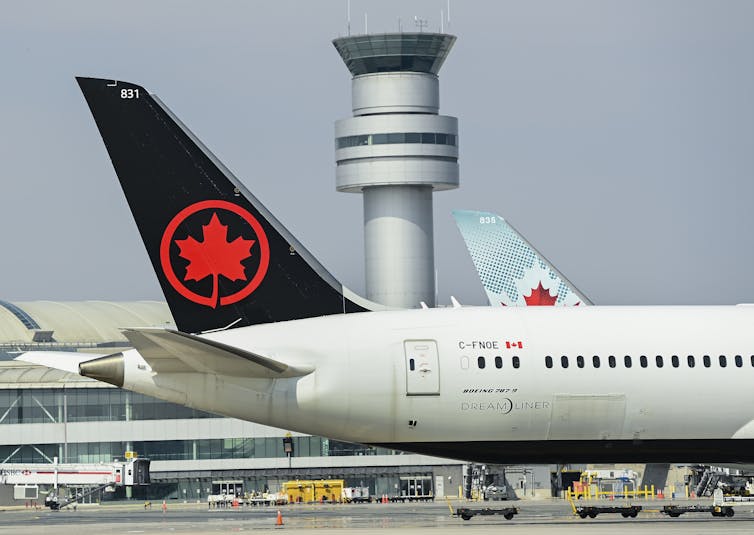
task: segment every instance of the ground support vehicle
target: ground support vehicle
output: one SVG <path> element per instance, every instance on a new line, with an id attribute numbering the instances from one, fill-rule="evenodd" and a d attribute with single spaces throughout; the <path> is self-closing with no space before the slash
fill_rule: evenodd
<path id="1" fill-rule="evenodd" d="M 346 503 L 372 503 L 372 497 L 370 496 L 368 487 L 344 487 L 342 490 L 342 500 Z"/>
<path id="2" fill-rule="evenodd" d="M 620 514 L 625 518 L 635 518 L 642 509 L 642 506 L 638 505 L 628 505 L 624 506 L 573 506 L 574 513 L 583 519 L 588 518 L 594 518 L 600 514 Z"/>
<path id="3" fill-rule="evenodd" d="M 479 509 L 463 507 L 456 510 L 455 515 L 460 517 L 464 520 L 470 520 L 473 516 L 480 515 L 484 516 L 493 515 L 502 515 L 505 519 L 510 520 L 520 511 L 516 507 L 494 508 L 496 509 L 488 508 L 481 508 Z"/>
<path id="4" fill-rule="evenodd" d="M 726 505 L 667 505 L 662 508 L 661 512 L 673 518 L 676 518 L 685 513 L 694 512 L 709 512 L 712 516 L 719 517 L 734 517 L 734 510 L 732 506 Z"/>

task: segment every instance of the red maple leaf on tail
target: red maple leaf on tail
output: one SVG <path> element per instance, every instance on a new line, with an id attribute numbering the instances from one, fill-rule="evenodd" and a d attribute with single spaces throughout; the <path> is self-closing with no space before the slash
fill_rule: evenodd
<path id="1" fill-rule="evenodd" d="M 540 282 L 537 288 L 533 288 L 529 296 L 524 296 L 527 306 L 554 306 L 557 299 L 557 294 L 553 296 L 549 294 L 549 290 L 544 289 L 541 282 Z"/>
<path id="2" fill-rule="evenodd" d="M 231 242 L 227 241 L 228 226 L 221 224 L 216 213 L 212 214 L 209 224 L 202 226 L 203 232 L 203 241 L 197 241 L 194 237 L 190 236 L 183 240 L 174 240 L 180 250 L 179 256 L 190 261 L 186 269 L 184 280 L 200 281 L 210 275 L 213 277 L 213 289 L 211 298 L 215 309 L 219 301 L 218 282 L 220 274 L 232 281 L 241 280 L 247 280 L 245 269 L 241 261 L 251 256 L 250 250 L 256 240 L 246 240 L 239 236 Z"/>

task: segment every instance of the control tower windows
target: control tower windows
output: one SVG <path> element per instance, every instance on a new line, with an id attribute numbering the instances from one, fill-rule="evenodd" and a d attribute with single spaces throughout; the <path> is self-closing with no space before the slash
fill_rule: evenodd
<path id="1" fill-rule="evenodd" d="M 345 136 L 336 139 L 336 149 L 370 145 L 417 143 L 457 146 L 457 138 L 455 134 L 437 133 L 420 133 L 412 132 L 404 133 L 381 133 L 377 134 Z"/>

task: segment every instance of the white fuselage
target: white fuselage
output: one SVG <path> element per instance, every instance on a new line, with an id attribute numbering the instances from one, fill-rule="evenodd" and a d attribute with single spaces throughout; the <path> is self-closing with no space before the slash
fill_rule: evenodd
<path id="1" fill-rule="evenodd" d="M 346 314 L 242 328 L 205 335 L 209 338 L 293 365 L 313 366 L 316 371 L 303 377 L 284 379 L 247 379 L 196 373 L 153 374 L 135 350 L 125 353 L 125 388 L 197 408 L 280 428 L 361 443 L 382 444 L 439 454 L 444 452 L 414 444 L 442 443 L 537 444 L 545 442 L 562 445 L 574 441 L 641 443 L 645 441 L 754 439 L 754 306 L 701 307 L 597 307 L 547 307 L 507 308 L 473 307 Z M 455 450 L 446 450 L 448 456 L 460 456 Z"/>

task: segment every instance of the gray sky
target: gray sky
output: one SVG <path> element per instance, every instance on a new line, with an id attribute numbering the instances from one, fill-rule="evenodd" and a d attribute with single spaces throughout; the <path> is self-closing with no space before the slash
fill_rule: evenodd
<path id="1" fill-rule="evenodd" d="M 435 194 L 435 236 L 441 303 L 452 294 L 465 303 L 485 304 L 481 286 L 450 214 L 452 208 L 487 209 L 505 216 L 596 304 L 754 302 L 754 68 L 754 1 L 452 1 L 450 32 L 459 37 L 441 72 L 441 112 L 459 117 L 461 189 Z M 98 133 L 73 77 L 79 75 L 136 81 L 158 95 L 345 285 L 363 292 L 362 197 L 334 191 L 333 121 L 350 115 L 350 76 L 330 41 L 346 32 L 345 1 L 98 1 L 40 2 L 3 0 L 0 12 L 0 183 L 3 253 L 0 300 L 163 298 Z M 400 17 L 405 31 L 413 30 L 413 15 L 428 19 L 429 30 L 437 31 L 445 0 L 351 1 L 352 33 L 363 33 L 365 11 L 370 32 L 396 31 Z"/>

